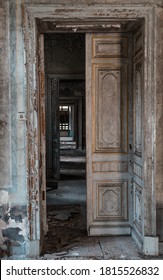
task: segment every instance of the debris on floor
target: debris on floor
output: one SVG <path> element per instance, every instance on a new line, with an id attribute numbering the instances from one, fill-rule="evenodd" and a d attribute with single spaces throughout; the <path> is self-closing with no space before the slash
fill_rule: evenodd
<path id="1" fill-rule="evenodd" d="M 74 208 L 70 209 L 72 208 L 68 209 L 64 209 L 62 210 L 50 211 L 49 214 L 49 218 L 53 217 L 53 219 L 58 220 L 64 220 L 62 221 L 66 220 L 69 220 L 72 216 L 73 213 L 77 213 L 75 209 Z"/>
<path id="2" fill-rule="evenodd" d="M 48 205 L 48 212 L 49 230 L 45 239 L 42 257 L 42 259 L 60 260 L 73 259 L 123 259 L 141 259 L 137 249 L 134 245 L 132 238 L 127 236 L 119 237 L 91 237 L 87 236 L 86 225 L 85 220 L 83 217 L 83 210 L 81 205 Z"/>
<path id="3" fill-rule="evenodd" d="M 57 257 L 63 258 L 64 255 L 69 254 L 69 250 L 75 247 L 79 244 L 81 237 L 86 235 L 86 227 L 83 222 L 83 219 L 81 219 L 81 206 L 79 205 L 74 205 L 73 207 L 68 205 L 66 206 L 56 205 L 58 206 L 48 206 L 48 210 L 49 230 L 47 235 L 45 238 L 44 253 L 44 257 L 46 257 L 49 253 L 53 254 L 54 259 L 55 258 L 59 258 Z"/>

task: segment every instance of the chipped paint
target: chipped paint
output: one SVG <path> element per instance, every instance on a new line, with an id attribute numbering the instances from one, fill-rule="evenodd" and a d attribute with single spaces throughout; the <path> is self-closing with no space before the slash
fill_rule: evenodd
<path id="1" fill-rule="evenodd" d="M 26 206 L 13 206 L 15 207 L 11 207 L 10 211 L 10 215 L 11 219 L 14 219 L 16 223 L 22 223 L 24 218 L 28 215 L 27 214 Z"/>
<path id="2" fill-rule="evenodd" d="M 15 227 L 9 227 L 5 229 L 2 229 L 2 234 L 4 238 L 6 238 L 11 241 L 13 240 L 14 241 L 18 241 L 16 242 L 22 243 L 24 242 L 24 238 L 22 234 L 20 234 L 21 230 L 21 229 L 17 227 L 13 228 Z"/>
<path id="3" fill-rule="evenodd" d="M 9 204 L 8 203 L 6 204 L 2 204 L 0 207 L 0 219 L 5 222 L 6 222 L 7 225 L 8 222 L 10 217 L 9 214 Z"/>
<path id="4" fill-rule="evenodd" d="M 5 204 L 7 204 L 9 200 L 9 196 L 7 191 L 1 190 L 0 201 L 0 205 Z"/>
<path id="5" fill-rule="evenodd" d="M 18 253 L 18 255 L 21 251 L 24 252 L 25 245 L 24 241 L 27 240 L 27 217 L 25 217 L 26 213 L 25 208 L 27 207 L 23 207 L 17 206 L 19 207 L 14 206 L 13 208 L 12 206 L 12 210 L 8 208 L 8 214 L 7 224 L 4 218 L 0 220 L 0 227 L 3 231 L 0 231 L 0 251 L 2 255 L 12 255 L 13 251 Z M 22 208 L 22 213 L 21 211 Z"/>

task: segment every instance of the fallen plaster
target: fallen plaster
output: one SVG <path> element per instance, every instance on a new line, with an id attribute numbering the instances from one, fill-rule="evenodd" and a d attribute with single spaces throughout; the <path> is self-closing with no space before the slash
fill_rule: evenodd
<path id="1" fill-rule="evenodd" d="M 70 219 L 71 218 L 73 213 L 77 213 L 77 211 L 75 209 L 71 208 L 72 209 L 67 209 L 63 210 L 53 211 L 49 212 L 49 217 L 51 217 L 56 220 L 64 220 L 62 221 L 66 220 L 65 221 Z"/>
<path id="2" fill-rule="evenodd" d="M 129 259 L 153 259 L 149 256 L 145 256 L 139 252 L 131 237 L 126 236 L 104 237 L 91 237 L 87 236 L 86 225 L 81 205 L 62 205 L 54 206 L 50 205 L 52 206 L 48 206 L 48 218 L 49 230 L 45 238 L 44 249 L 42 255 L 39 259 L 48 260 L 55 260 L 82 259 L 117 259 L 122 260 Z M 63 214 L 64 219 L 57 219 L 57 214 L 61 215 Z M 158 257 L 154 257 L 152 258 L 163 259 L 163 254 Z M 67 215 L 66 217 L 65 212 Z"/>

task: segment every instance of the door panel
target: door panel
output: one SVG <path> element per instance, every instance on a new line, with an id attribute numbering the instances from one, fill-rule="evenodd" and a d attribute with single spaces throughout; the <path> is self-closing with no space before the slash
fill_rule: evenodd
<path id="1" fill-rule="evenodd" d="M 111 34 L 87 34 L 86 41 L 87 55 L 86 64 L 86 91 L 87 143 L 87 209 L 88 235 L 114 235 L 130 234 L 130 214 L 128 206 L 130 187 L 128 172 L 128 80 L 128 67 L 129 63 L 128 52 L 128 41 L 129 39 L 127 35 Z"/>
<path id="2" fill-rule="evenodd" d="M 124 63 L 124 65 L 119 63 L 112 64 L 103 63 L 99 64 L 93 64 L 93 77 L 95 93 L 93 97 L 93 101 L 96 109 L 95 114 L 95 121 L 94 123 L 96 144 L 95 145 L 95 152 L 110 152 L 126 153 L 127 151 L 127 93 L 127 64 Z"/>

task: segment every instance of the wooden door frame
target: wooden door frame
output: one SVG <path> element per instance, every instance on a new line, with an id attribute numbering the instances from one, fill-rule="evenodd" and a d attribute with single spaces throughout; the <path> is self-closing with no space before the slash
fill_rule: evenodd
<path id="1" fill-rule="evenodd" d="M 132 20 L 144 20 L 144 53 L 145 60 L 144 63 L 144 151 L 144 203 L 145 207 L 144 212 L 145 221 L 144 228 L 144 235 L 146 238 L 144 245 L 143 252 L 147 254 L 151 253 L 151 242 L 154 246 L 159 241 L 156 237 L 156 186 L 155 182 L 156 146 L 155 142 L 156 132 L 156 73 L 155 69 L 156 61 L 156 54 L 154 51 L 156 43 L 155 5 L 111 5 L 76 5 L 36 4 L 26 5 L 22 6 L 24 37 L 25 54 L 26 98 L 26 135 L 27 147 L 26 151 L 27 165 L 28 221 L 28 234 L 29 238 L 28 255 L 30 255 L 30 251 L 34 245 L 36 254 L 40 254 L 40 212 L 39 205 L 40 183 L 39 171 L 40 165 L 37 153 L 38 149 L 34 149 L 38 144 L 39 123 L 45 124 L 44 118 L 39 122 L 38 106 L 39 106 L 38 98 L 39 88 L 37 77 L 38 68 L 37 63 L 37 35 L 39 26 L 37 24 L 38 19 L 42 22 L 45 20 L 51 21 L 58 20 L 64 24 L 63 30 L 65 31 L 69 28 L 74 31 L 81 28 L 81 24 L 84 25 L 85 32 L 94 31 L 98 27 L 102 29 L 105 21 L 105 31 L 110 31 L 116 25 L 112 24 L 114 18 L 117 23 L 129 21 L 132 17 Z M 66 23 L 70 18 L 73 23 L 73 28 L 70 23 L 66 29 Z M 89 108 L 86 108 L 86 115 L 87 117 Z M 45 157 L 44 152 L 41 156 Z M 89 156 L 89 150 L 86 155 Z"/>

